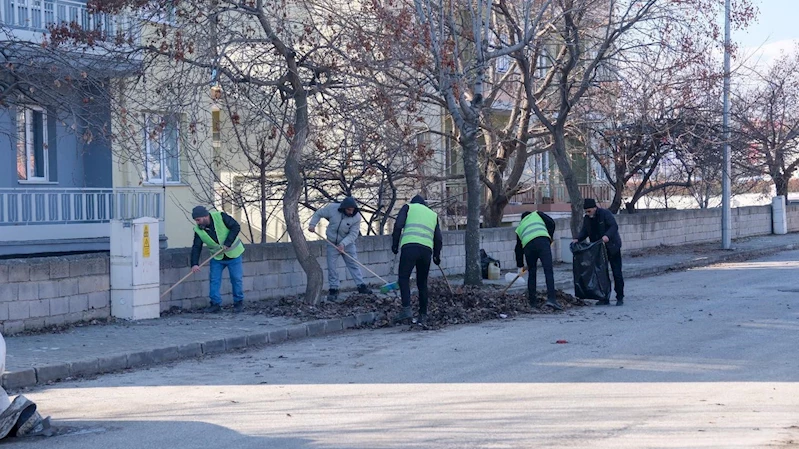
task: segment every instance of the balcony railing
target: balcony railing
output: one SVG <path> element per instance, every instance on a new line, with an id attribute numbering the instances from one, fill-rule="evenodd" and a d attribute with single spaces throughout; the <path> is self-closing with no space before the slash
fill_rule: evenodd
<path id="1" fill-rule="evenodd" d="M 87 9 L 85 1 L 61 0 L 2 0 L 2 7 L 0 7 L 0 22 L 11 28 L 46 33 L 51 25 L 76 23 L 84 30 L 100 31 L 108 39 L 118 39 L 125 41 L 133 37 L 132 17 L 125 15 L 93 14 Z"/>
<path id="2" fill-rule="evenodd" d="M 537 184 L 526 192 L 516 195 L 511 198 L 511 202 L 526 204 L 547 203 L 569 203 L 570 199 L 565 185 L 557 184 L 552 188 L 547 184 Z M 609 185 L 605 184 L 578 184 L 582 198 L 593 198 L 600 202 L 608 202 L 612 199 L 613 191 Z"/>
<path id="3" fill-rule="evenodd" d="M 118 189 L 76 188 L 21 188 L 17 189 L 0 189 L 0 241 L 23 241 L 107 237 L 111 234 L 108 224 L 112 219 L 133 219 L 146 216 L 158 218 L 161 223 L 160 229 L 163 235 L 163 222 L 165 214 L 163 194 L 160 190 L 127 188 Z"/>

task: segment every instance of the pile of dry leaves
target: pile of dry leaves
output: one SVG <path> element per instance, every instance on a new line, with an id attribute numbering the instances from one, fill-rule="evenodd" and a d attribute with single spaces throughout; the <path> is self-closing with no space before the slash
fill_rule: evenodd
<path id="1" fill-rule="evenodd" d="M 516 317 L 521 314 L 546 314 L 559 313 L 548 307 L 541 307 L 546 300 L 544 292 L 539 292 L 538 307 L 531 307 L 527 300 L 526 293 L 511 293 L 503 295 L 501 290 L 489 287 L 454 286 L 452 293 L 444 281 L 432 278 L 429 284 L 429 294 L 428 319 L 426 328 L 437 329 L 450 325 L 480 322 L 491 319 Z M 305 304 L 299 297 L 287 297 L 271 302 L 249 303 L 246 310 L 251 313 L 273 316 L 288 316 L 308 320 L 334 318 L 368 312 L 377 312 L 384 318 L 374 323 L 371 327 L 385 327 L 392 326 L 391 317 L 400 311 L 401 305 L 399 296 L 388 296 L 380 294 L 352 294 L 339 302 L 323 302 L 316 305 Z M 589 305 L 584 301 L 562 291 L 557 290 L 557 298 L 564 310 Z M 418 297 L 414 294 L 412 298 L 412 306 L 414 313 L 418 313 Z"/>

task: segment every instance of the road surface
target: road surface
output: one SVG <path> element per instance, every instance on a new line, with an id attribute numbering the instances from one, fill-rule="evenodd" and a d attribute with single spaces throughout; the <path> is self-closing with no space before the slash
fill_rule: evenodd
<path id="1" fill-rule="evenodd" d="M 625 307 L 592 307 L 562 315 L 528 317 L 422 332 L 400 329 L 367 330 L 273 346 L 260 350 L 208 358 L 56 385 L 25 393 L 62 428 L 63 436 L 2 444 L 1 448 L 261 448 L 282 449 L 409 448 L 442 449 L 469 448 L 708 448 L 799 447 L 799 252 L 785 252 L 772 257 L 628 281 Z"/>

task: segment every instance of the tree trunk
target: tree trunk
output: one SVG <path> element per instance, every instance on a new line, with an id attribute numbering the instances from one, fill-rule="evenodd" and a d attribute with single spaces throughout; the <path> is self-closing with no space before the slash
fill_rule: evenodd
<path id="1" fill-rule="evenodd" d="M 574 175 L 568 156 L 563 126 L 556 126 L 553 133 L 554 145 L 552 151 L 567 190 L 571 203 L 571 216 L 570 225 L 573 237 L 577 236 L 580 230 L 584 214 L 583 201 L 577 180 Z"/>
<path id="2" fill-rule="evenodd" d="M 503 195 L 495 197 L 491 194 L 489 189 L 489 196 L 486 202 L 483 218 L 483 227 L 490 228 L 500 227 L 504 216 L 504 208 L 508 203 L 507 196 Z"/>
<path id="3" fill-rule="evenodd" d="M 614 184 L 614 195 L 610 205 L 609 209 L 614 215 L 620 210 L 622 202 L 623 196 L 623 187 L 620 187 L 619 183 Z"/>
<path id="4" fill-rule="evenodd" d="M 316 258 L 311 253 L 302 229 L 299 214 L 299 200 L 303 190 L 303 179 L 300 168 L 300 162 L 303 148 L 308 136 L 308 123 L 307 100 L 305 92 L 296 92 L 294 96 L 296 110 L 294 124 L 294 135 L 292 136 L 284 167 L 287 184 L 283 200 L 283 213 L 288 233 L 297 258 L 307 277 L 306 289 L 304 299 L 305 303 L 314 304 L 319 302 L 323 286 L 323 272 Z"/>
<path id="5" fill-rule="evenodd" d="M 466 266 L 464 277 L 464 285 L 482 285 L 482 279 L 479 254 L 480 244 L 480 210 L 481 184 L 478 159 L 478 144 L 476 139 L 477 129 L 476 124 L 467 122 L 464 130 L 461 134 L 461 144 L 463 152 L 463 159 L 467 190 L 467 221 L 465 238 Z"/>
<path id="6" fill-rule="evenodd" d="M 774 176 L 773 177 L 774 182 L 777 196 L 783 196 L 787 199 L 788 191 L 788 178 L 780 175 Z"/>

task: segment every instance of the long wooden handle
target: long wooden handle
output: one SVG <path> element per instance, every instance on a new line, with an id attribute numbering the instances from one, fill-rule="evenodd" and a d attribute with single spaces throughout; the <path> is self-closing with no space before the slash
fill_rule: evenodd
<path id="1" fill-rule="evenodd" d="M 340 252 L 348 257 L 360 266 L 379 279 L 386 284 L 390 283 L 384 279 L 373 271 L 364 265 L 352 256 L 345 252 Z M 311 232 L 313 232 L 318 236 L 325 240 L 327 243 L 337 249 L 339 248 L 328 239 L 324 236 L 323 236 L 315 230 Z"/>
<path id="2" fill-rule="evenodd" d="M 520 276 L 526 272 L 526 269 L 522 269 L 516 276 L 505 288 L 502 292 L 501 295 L 504 295 L 511 286 L 518 280 Z"/>
<path id="3" fill-rule="evenodd" d="M 443 270 L 443 269 L 439 264 L 438 267 L 440 269 L 441 273 L 444 278 L 449 290 L 451 294 L 454 294 L 454 292 L 450 284 L 446 275 Z"/>
<path id="4" fill-rule="evenodd" d="M 171 287 L 161 294 L 160 298 L 162 298 L 168 293 L 188 278 L 195 273 L 192 270 Z M 219 251 L 212 255 L 200 264 L 198 267 L 202 267 L 215 257 L 222 253 L 225 249 L 223 248 L 219 250 Z"/>

